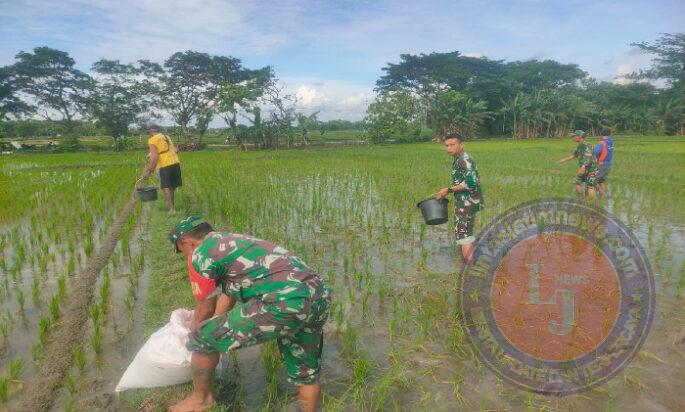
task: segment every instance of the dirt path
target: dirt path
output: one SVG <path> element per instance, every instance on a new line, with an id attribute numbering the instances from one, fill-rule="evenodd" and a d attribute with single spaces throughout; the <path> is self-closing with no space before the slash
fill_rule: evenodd
<path id="1" fill-rule="evenodd" d="M 27 388 L 19 402 L 17 410 L 26 412 L 45 411 L 49 410 L 57 396 L 57 391 L 62 387 L 64 376 L 72 364 L 72 351 L 82 343 L 84 332 L 88 323 L 89 313 L 88 309 L 93 299 L 93 294 L 100 272 L 108 261 L 118 241 L 121 230 L 138 201 L 134 193 L 110 228 L 106 237 L 97 251 L 88 262 L 84 270 L 80 272 L 71 289 L 61 319 L 61 326 L 52 332 L 49 340 L 38 372 L 27 384 Z"/>

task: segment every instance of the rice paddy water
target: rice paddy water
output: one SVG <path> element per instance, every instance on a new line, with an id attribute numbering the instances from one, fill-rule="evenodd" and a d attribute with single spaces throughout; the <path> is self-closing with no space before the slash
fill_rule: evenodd
<path id="1" fill-rule="evenodd" d="M 551 398 L 524 392 L 499 379 L 476 359 L 459 325 L 458 276 L 462 265 L 452 237 L 452 225 L 426 226 L 415 203 L 447 184 L 451 160 L 437 143 L 255 152 L 198 152 L 181 154 L 184 184 L 177 197 L 178 216 L 166 213 L 163 200 L 138 204 L 125 225 L 112 257 L 100 274 L 83 344 L 68 356 L 74 359 L 54 406 L 55 410 L 162 410 L 187 394 L 191 385 L 111 395 L 118 378 L 147 336 L 166 322 L 173 308 L 194 306 L 183 259 L 173 253 L 165 235 L 182 214 L 200 213 L 218 229 L 254 235 L 285 246 L 315 268 L 333 289 L 334 301 L 325 331 L 322 409 L 327 411 L 392 410 L 677 410 L 682 408 L 685 377 L 679 366 L 685 361 L 685 317 L 680 309 L 685 289 L 685 209 L 680 206 L 685 198 L 685 145 L 681 139 L 657 137 L 624 138 L 616 137 L 616 159 L 608 185 L 610 197 L 602 203 L 636 233 L 650 257 L 658 282 L 657 314 L 650 336 L 639 355 L 623 373 L 597 389 L 564 398 Z M 60 323 L 61 311 L 75 276 L 96 249 L 133 190 L 133 183 L 144 161 L 144 153 L 113 154 L 20 155 L 3 158 L 2 179 L 16 206 L 2 214 L 0 225 L 0 357 L 4 372 L 0 373 L 0 399 L 7 409 L 27 390 L 24 384 L 45 356 L 42 349 Z M 466 149 L 476 160 L 483 184 L 486 208 L 477 217 L 476 234 L 487 221 L 519 203 L 552 196 L 573 196 L 571 165 L 559 166 L 554 161 L 573 151 L 573 142 L 554 140 L 508 141 L 467 141 Z M 295 399 L 295 390 L 285 382 L 285 372 L 274 345 L 268 344 L 225 355 L 222 378 L 217 380 L 218 410 L 286 410 Z"/>

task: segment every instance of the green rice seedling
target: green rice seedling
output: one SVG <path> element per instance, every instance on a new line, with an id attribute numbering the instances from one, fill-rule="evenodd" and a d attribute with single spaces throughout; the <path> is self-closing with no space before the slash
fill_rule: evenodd
<path id="1" fill-rule="evenodd" d="M 380 377 L 379 382 L 373 390 L 371 397 L 373 410 L 378 411 L 384 410 L 385 404 L 391 391 L 396 384 L 402 382 L 405 376 L 393 368 L 385 373 Z"/>
<path id="2" fill-rule="evenodd" d="M 339 304 L 337 310 L 335 314 L 336 328 L 337 333 L 341 333 L 342 327 L 345 320 L 345 313 L 344 308 L 340 305 Z"/>
<path id="3" fill-rule="evenodd" d="M 78 368 L 80 373 L 83 373 L 85 369 L 86 363 L 86 355 L 84 349 L 80 346 L 74 350 L 74 355 L 73 353 L 74 361 L 75 363 Z"/>
<path id="4" fill-rule="evenodd" d="M 109 297 L 110 289 L 110 282 L 111 284 L 110 278 L 108 274 L 106 274 L 100 287 L 100 305 L 106 312 L 107 306 L 107 302 Z"/>
<path id="5" fill-rule="evenodd" d="M 352 365 L 355 386 L 360 386 L 364 385 L 367 381 L 372 368 L 372 362 L 365 357 L 361 357 L 353 360 Z"/>
<path id="6" fill-rule="evenodd" d="M 69 372 L 65 375 L 64 382 L 64 386 L 68 391 L 71 394 L 75 394 L 77 390 L 76 380 L 74 378 L 70 372 Z"/>
<path id="7" fill-rule="evenodd" d="M 16 294 L 16 300 L 19 307 L 20 311 L 24 312 L 25 300 L 25 296 L 23 290 L 18 290 Z"/>
<path id="8" fill-rule="evenodd" d="M 93 347 L 94 352 L 98 354 L 101 352 L 102 346 L 102 342 L 103 338 L 102 333 L 100 327 L 96 327 L 93 331 L 93 336 L 92 334 L 90 341 L 92 349 Z"/>
<path id="9" fill-rule="evenodd" d="M 20 282 L 21 266 L 20 264 L 16 264 L 12 269 L 10 273 L 13 281 L 15 284 Z"/>
<path id="10" fill-rule="evenodd" d="M 5 377 L 0 377 L 0 402 L 5 403 L 7 400 L 9 392 L 9 382 L 7 378 Z"/>
<path id="11" fill-rule="evenodd" d="M 70 256 L 67 264 L 66 271 L 69 275 L 69 276 L 73 276 L 76 275 L 76 261 L 74 255 L 75 254 L 70 253 Z"/>
<path id="12" fill-rule="evenodd" d="M 92 304 L 90 308 L 90 317 L 93 323 L 93 326 L 97 328 L 100 324 L 102 313 L 102 309 L 100 305 L 98 304 Z"/>
<path id="13" fill-rule="evenodd" d="M 133 312 L 134 306 L 135 301 L 133 297 L 129 295 L 127 295 L 124 299 L 124 305 L 127 312 L 130 318 L 132 319 Z"/>
<path id="14" fill-rule="evenodd" d="M 15 358 L 8 364 L 7 371 L 8 376 L 10 380 L 14 381 L 18 380 L 21 376 L 24 369 L 24 364 L 23 359 L 19 358 Z"/>
<path id="15" fill-rule="evenodd" d="M 60 303 L 61 303 L 60 299 L 59 294 L 55 294 L 51 299 L 50 304 L 50 314 L 53 320 L 54 321 L 55 321 L 59 318 L 60 314 Z"/>
<path id="16" fill-rule="evenodd" d="M 59 296 L 60 300 L 63 300 L 66 296 L 66 279 L 65 275 L 63 275 L 58 278 L 58 291 L 57 295 Z"/>
<path id="17" fill-rule="evenodd" d="M 5 297 L 9 297 L 10 291 L 9 277 L 8 276 L 4 276 L 3 283 L 3 289 Z"/>
<path id="18" fill-rule="evenodd" d="M 675 287 L 675 293 L 678 298 L 680 298 L 683 288 L 685 288 L 685 261 L 684 259 L 679 271 L 679 276 L 676 282 Z"/>
<path id="19" fill-rule="evenodd" d="M 48 260 L 47 255 L 42 255 L 39 260 L 39 267 L 40 273 L 44 276 L 48 275 L 47 274 L 47 270 Z"/>
<path id="20" fill-rule="evenodd" d="M 94 250 L 95 245 L 94 244 L 92 237 L 88 237 L 84 246 L 84 251 L 86 255 L 86 256 L 90 256 Z"/>
<path id="21" fill-rule="evenodd" d="M 32 299 L 34 303 L 36 305 L 40 304 L 41 300 L 41 289 L 42 291 L 40 280 L 38 277 L 34 277 L 32 281 L 31 288 Z"/>
<path id="22" fill-rule="evenodd" d="M 39 341 L 41 346 L 45 344 L 49 332 L 52 325 L 52 321 L 50 317 L 45 315 L 40 318 L 39 323 Z"/>
<path id="23" fill-rule="evenodd" d="M 36 343 L 31 346 L 32 361 L 37 362 L 42 354 L 42 346 L 40 343 Z"/>
<path id="24" fill-rule="evenodd" d="M 3 339 L 7 339 L 9 335 L 11 328 L 11 326 L 7 319 L 3 319 L 0 323 L 0 334 L 2 335 Z"/>
<path id="25" fill-rule="evenodd" d="M 267 403 L 270 404 L 275 403 L 278 397 L 278 386 L 277 373 L 279 369 L 283 367 L 283 363 L 277 349 L 275 342 L 271 341 L 263 345 L 262 356 L 267 383 L 266 392 Z"/>
<path id="26" fill-rule="evenodd" d="M 344 358 L 348 359 L 352 359 L 357 353 L 358 337 L 358 333 L 356 329 L 348 320 L 346 326 L 346 331 L 343 337 L 343 345 L 341 350 L 341 354 Z"/>
<path id="27" fill-rule="evenodd" d="M 362 295 L 362 316 L 366 317 L 369 313 L 369 298 L 370 298 L 373 291 L 372 283 L 372 279 L 370 277 L 366 282 L 366 286 L 364 289 L 364 295 Z"/>

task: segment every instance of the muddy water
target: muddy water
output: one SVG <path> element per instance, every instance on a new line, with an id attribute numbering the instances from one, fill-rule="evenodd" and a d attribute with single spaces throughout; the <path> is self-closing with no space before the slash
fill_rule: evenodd
<path id="1" fill-rule="evenodd" d="M 685 288 L 678 289 L 678 279 L 683 279 L 683 262 L 685 258 L 685 229 L 652 215 L 648 207 L 637 203 L 631 209 L 622 204 L 618 214 L 632 228 L 652 259 L 658 285 L 657 314 L 645 345 L 627 369 L 605 385 L 589 392 L 563 398 L 550 398 L 523 392 L 498 378 L 474 359 L 466 345 L 461 345 L 461 352 L 452 350 L 454 321 L 456 275 L 462 266 L 453 246 L 452 232 L 445 225 L 422 230 L 419 221 L 407 232 L 393 228 L 373 226 L 373 237 L 361 228 L 340 233 L 323 230 L 310 236 L 317 249 L 307 248 L 302 252 L 311 260 L 322 263 L 312 255 L 323 254 L 327 257 L 324 273 L 332 271 L 336 301 L 345 312 L 343 324 L 348 322 L 359 334 L 359 358 L 370 358 L 373 364 L 365 385 L 366 397 L 348 393 L 355 383 L 351 369 L 355 360 L 345 359 L 340 354 L 344 345 L 346 329 L 336 330 L 334 314 L 328 325 L 325 380 L 333 409 L 357 410 L 356 401 L 366 404 L 381 376 L 394 368 L 401 370 L 404 381 L 400 379 L 391 386 L 385 408 L 404 410 L 428 409 L 443 410 L 520 410 L 525 408 L 566 411 L 585 410 L 625 410 L 632 411 L 655 410 L 675 411 L 685 409 L 685 377 L 680 366 L 685 364 L 685 317 L 681 309 L 683 299 L 676 296 L 678 290 L 685 296 Z M 400 305 L 412 306 L 408 317 L 391 313 L 388 300 L 399 296 Z M 540 185 L 559 185 L 560 178 L 542 176 Z M 364 208 L 377 223 L 379 211 L 369 204 Z M 338 195 L 336 208 L 355 207 L 345 203 L 345 195 Z M 390 334 L 390 324 L 399 319 L 401 333 Z M 369 287 L 372 291 L 367 306 L 360 303 Z M 443 300 L 433 298 L 445 290 L 450 295 Z M 420 328 L 422 322 L 429 324 L 425 338 Z M 385 289 L 384 301 L 377 292 L 382 283 Z M 290 230 L 296 230 L 302 222 L 290 222 Z M 354 273 L 368 272 L 368 277 L 361 280 Z M 347 219 L 341 216 L 336 223 L 345 223 Z"/>
<path id="2" fill-rule="evenodd" d="M 62 389 L 53 407 L 53 411 L 71 410 L 83 411 L 87 410 L 98 411 L 119 411 L 122 407 L 118 402 L 114 389 L 130 360 L 146 337 L 142 336 L 143 310 L 150 269 L 149 262 L 144 261 L 141 267 L 136 261 L 148 246 L 149 239 L 148 224 L 152 206 L 148 203 L 141 205 L 142 211 L 130 236 L 129 250 L 122 250 L 122 244 L 120 240 L 107 267 L 111 282 L 107 313 L 102 315 L 104 319 L 102 326 L 103 336 L 102 351 L 96 354 L 88 340 L 93 334 L 93 325 L 91 319 L 83 345 L 86 355 L 86 366 L 81 372 L 75 364 L 70 371 L 75 383 L 75 388 L 71 389 L 66 386 Z M 102 273 L 95 290 L 97 296 L 105 277 Z M 127 305 L 127 299 L 133 302 L 131 311 Z"/>
<path id="3" fill-rule="evenodd" d="M 351 176 L 317 177 L 305 182 L 278 181 L 290 199 L 304 199 L 300 205 L 265 207 L 259 211 L 266 217 L 287 222 L 282 228 L 253 226 L 255 233 L 270 233 L 264 237 L 279 239 L 319 270 L 333 287 L 336 306 L 326 327 L 324 362 L 325 408 L 333 410 L 357 411 L 381 401 L 379 387 L 382 377 L 394 376 L 380 405 L 389 410 L 548 410 L 571 411 L 582 410 L 673 411 L 685 409 L 685 376 L 680 365 L 685 364 L 685 316 L 681 310 L 683 300 L 676 297 L 676 286 L 685 256 L 684 228 L 650 217 L 649 210 L 636 207 L 630 214 L 619 212 L 622 219 L 644 217 L 632 226 L 652 259 L 658 282 L 657 314 L 649 338 L 633 363 L 622 373 L 603 386 L 592 391 L 564 398 L 550 398 L 524 393 L 499 379 L 473 357 L 464 341 L 456 338 L 456 285 L 461 263 L 454 247 L 452 230 L 446 225 L 426 227 L 421 224 L 418 209 L 410 217 L 410 227 L 400 227 L 407 218 L 381 205 L 373 179 Z M 86 334 L 87 369 L 81 374 L 75 366 L 70 372 L 77 380 L 74 394 L 63 388 L 52 410 L 63 410 L 67 406 L 80 410 L 119 410 L 124 406 L 117 403 L 112 391 L 133 353 L 147 337 L 139 335 L 149 261 L 138 274 L 138 288 L 133 320 L 123 305 L 132 273 L 131 262 L 117 249 L 111 259 L 120 259 L 116 267 L 110 262 L 109 269 L 112 279 L 110 308 L 105 318 L 103 352 L 95 357 L 87 341 L 93 328 Z M 224 403 L 241 403 L 244 410 L 261 409 L 268 401 L 263 346 L 240 350 L 235 358 L 227 358 Z M 146 241 L 147 227 L 139 223 L 130 243 L 134 257 Z M 278 373 L 278 393 L 295 396 L 282 368 Z M 353 331 L 358 334 L 354 351 L 349 352 L 349 336 Z M 558 177 L 541 177 L 544 185 L 557 185 Z M 138 222 L 147 222 L 145 209 Z M 520 184 L 516 177 L 510 184 Z"/>

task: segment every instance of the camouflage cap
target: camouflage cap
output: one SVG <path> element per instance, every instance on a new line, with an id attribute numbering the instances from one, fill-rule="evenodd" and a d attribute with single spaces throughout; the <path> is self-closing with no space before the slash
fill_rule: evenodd
<path id="1" fill-rule="evenodd" d="M 169 232 L 168 239 L 173 243 L 175 247 L 176 253 L 182 252 L 177 248 L 176 242 L 183 234 L 200 225 L 200 224 L 207 223 L 203 218 L 197 215 L 191 215 L 184 219 L 174 226 L 174 228 Z"/>
<path id="2" fill-rule="evenodd" d="M 580 136 L 584 137 L 585 136 L 585 132 L 582 130 L 575 130 L 573 134 L 573 136 Z"/>

